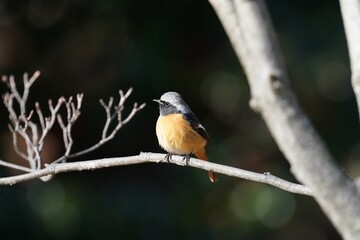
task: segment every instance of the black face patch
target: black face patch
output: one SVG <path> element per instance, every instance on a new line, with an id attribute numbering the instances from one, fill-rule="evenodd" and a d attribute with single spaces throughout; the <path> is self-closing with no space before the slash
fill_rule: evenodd
<path id="1" fill-rule="evenodd" d="M 181 113 L 176 107 L 168 103 L 168 102 L 163 101 L 159 104 L 160 108 L 160 114 L 161 116 L 165 116 L 170 114 L 174 114 Z"/>

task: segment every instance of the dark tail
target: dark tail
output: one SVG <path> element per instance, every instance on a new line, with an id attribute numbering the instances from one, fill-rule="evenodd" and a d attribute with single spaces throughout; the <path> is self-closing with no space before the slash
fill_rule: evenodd
<path id="1" fill-rule="evenodd" d="M 197 151 L 193 153 L 200 159 L 208 161 L 208 158 L 205 151 L 205 148 L 202 148 Z M 208 173 L 209 178 L 211 182 L 215 182 L 218 181 L 217 175 L 214 172 L 210 171 Z"/>

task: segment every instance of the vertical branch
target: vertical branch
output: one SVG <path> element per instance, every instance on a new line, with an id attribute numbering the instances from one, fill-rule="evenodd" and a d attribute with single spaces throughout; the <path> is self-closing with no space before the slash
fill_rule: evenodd
<path id="1" fill-rule="evenodd" d="M 108 104 L 106 105 L 102 98 L 101 100 L 100 98 L 100 103 L 103 107 L 105 111 L 106 115 L 106 119 L 107 117 L 102 133 L 102 139 L 106 138 L 108 129 L 112 120 L 111 112 L 111 108 L 113 104 L 113 97 L 110 97 Z"/>
<path id="2" fill-rule="evenodd" d="M 340 4 L 343 21 L 345 30 L 349 53 L 350 59 L 351 68 L 352 76 L 352 84 L 357 101 L 358 108 L 358 112 L 360 115 L 360 2 L 357 0 L 339 0 Z"/>
<path id="3" fill-rule="evenodd" d="M 71 96 L 67 101 L 63 100 L 65 104 L 66 108 L 66 125 L 60 114 L 57 114 L 57 119 L 63 133 L 63 139 L 65 148 L 65 152 L 63 156 L 64 157 L 60 157 L 61 161 L 59 159 L 54 162 L 60 162 L 67 159 L 71 151 L 73 144 L 72 132 L 72 128 L 76 120 L 77 120 L 81 113 L 80 109 L 82 104 L 83 94 L 77 94 L 77 102 L 76 107 L 73 101 L 73 99 Z"/>
<path id="4" fill-rule="evenodd" d="M 279 147 L 291 165 L 291 169 L 298 180 L 311 188 L 317 201 L 343 237 L 349 239 L 360 239 L 360 194 L 353 181 L 348 178 L 337 166 L 333 158 L 309 120 L 299 106 L 295 96 L 290 87 L 288 78 L 278 44 L 265 3 L 261 0 L 209 0 L 213 7 L 224 27 L 247 76 L 251 90 L 252 98 L 249 105 L 256 111 L 261 114 Z"/>
<path id="5" fill-rule="evenodd" d="M 34 160 L 35 165 L 35 169 L 38 170 L 41 168 L 41 159 L 40 152 L 38 148 L 38 142 L 39 138 L 38 129 L 36 124 L 30 121 L 29 120 L 28 126 L 29 124 L 30 129 L 28 134 L 26 135 L 30 136 L 31 133 L 31 139 L 29 138 L 29 139 L 31 142 L 32 143 L 27 146 L 29 146 L 31 150 L 33 155 L 32 159 Z"/>
<path id="6" fill-rule="evenodd" d="M 26 115 L 26 104 L 28 97 L 30 88 L 35 81 L 40 75 L 40 71 L 36 71 L 30 79 L 28 77 L 28 73 L 24 73 L 23 77 L 24 89 L 23 94 L 20 101 L 19 101 L 21 113 L 21 115 Z"/>
<path id="7" fill-rule="evenodd" d="M 5 93 L 3 97 L 3 102 L 6 108 L 8 109 L 9 113 L 9 119 L 11 123 L 11 124 L 15 126 L 15 124 L 18 120 L 18 117 L 13 108 L 13 103 L 14 95 L 9 93 Z"/>

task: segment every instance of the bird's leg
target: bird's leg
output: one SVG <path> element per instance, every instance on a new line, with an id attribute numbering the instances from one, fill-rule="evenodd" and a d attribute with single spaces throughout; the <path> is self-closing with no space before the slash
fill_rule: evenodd
<path id="1" fill-rule="evenodd" d="M 183 158 L 183 160 L 185 160 L 186 165 L 189 165 L 189 161 L 190 161 L 191 154 L 187 155 L 186 154 Z"/>
<path id="2" fill-rule="evenodd" d="M 166 163 L 170 163 L 170 161 L 172 158 L 172 154 L 171 153 L 167 153 L 164 159 L 168 162 Z"/>

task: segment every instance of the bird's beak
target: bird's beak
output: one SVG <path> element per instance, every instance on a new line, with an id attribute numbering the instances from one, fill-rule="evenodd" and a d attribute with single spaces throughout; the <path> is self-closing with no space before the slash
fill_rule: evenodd
<path id="1" fill-rule="evenodd" d="M 158 99 L 153 99 L 153 101 L 159 103 L 157 104 L 161 104 L 161 101 Z"/>

